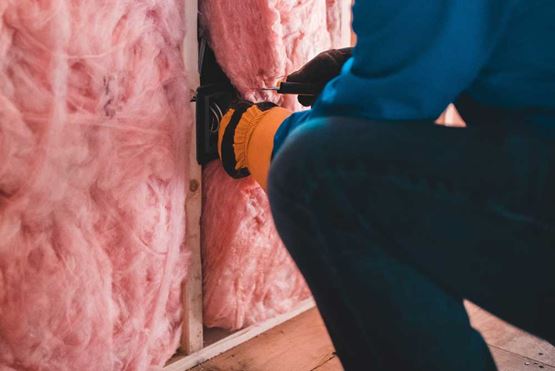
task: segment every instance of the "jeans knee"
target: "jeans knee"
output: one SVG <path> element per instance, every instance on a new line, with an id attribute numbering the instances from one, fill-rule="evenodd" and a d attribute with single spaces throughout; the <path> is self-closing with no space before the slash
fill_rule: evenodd
<path id="1" fill-rule="evenodd" d="M 301 191 L 323 168 L 326 162 L 324 158 L 323 150 L 327 147 L 325 143 L 327 137 L 322 133 L 325 131 L 323 123 L 316 121 L 311 121 L 298 128 L 289 136 L 284 144 L 273 160 L 269 176 L 269 182 L 268 187 L 269 189 L 270 199 L 273 192 L 286 191 L 290 190 Z"/>

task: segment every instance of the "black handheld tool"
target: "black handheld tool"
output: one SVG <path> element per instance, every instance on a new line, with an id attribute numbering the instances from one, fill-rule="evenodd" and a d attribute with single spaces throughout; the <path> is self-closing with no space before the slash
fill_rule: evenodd
<path id="1" fill-rule="evenodd" d="M 276 87 L 265 88 L 259 89 L 265 91 L 275 91 L 279 94 L 301 95 L 308 96 L 316 96 L 320 94 L 324 87 L 317 84 L 304 83 L 283 81 L 283 82 L 278 83 Z"/>

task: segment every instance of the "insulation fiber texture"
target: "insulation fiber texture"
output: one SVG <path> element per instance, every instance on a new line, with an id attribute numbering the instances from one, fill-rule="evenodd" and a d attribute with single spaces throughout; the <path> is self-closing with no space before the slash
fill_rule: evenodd
<path id="1" fill-rule="evenodd" d="M 240 181 L 230 180 L 218 163 L 212 163 L 204 173 L 203 243 L 204 247 L 204 298 L 205 324 L 210 327 L 238 329 L 290 310 L 311 295 L 300 274 L 282 244 L 274 228 L 265 192 L 249 178 Z M 297 109 L 296 97 L 283 97 L 259 92 L 257 88 L 271 86 L 279 79 L 294 71 L 320 52 L 329 48 L 349 46 L 351 37 L 350 16 L 351 0 L 251 0 L 237 1 L 201 0 L 201 19 L 205 32 L 223 69 L 244 97 L 253 101 L 270 100 L 292 109 Z"/>
<path id="2" fill-rule="evenodd" d="M 176 0 L 1 0 L 0 5 L 0 370 L 144 370 L 161 365 L 173 354 L 178 345 L 181 319 L 180 284 L 186 273 L 187 252 L 184 246 L 185 150 L 188 146 L 187 135 L 192 119 L 185 102 L 190 100 L 185 79 L 180 46 L 184 36 L 183 2 Z"/>

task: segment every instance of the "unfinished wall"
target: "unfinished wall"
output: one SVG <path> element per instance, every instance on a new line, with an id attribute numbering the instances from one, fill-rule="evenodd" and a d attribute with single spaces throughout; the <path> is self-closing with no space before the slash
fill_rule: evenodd
<path id="1" fill-rule="evenodd" d="M 203 218 L 205 319 L 206 325 L 237 329 L 289 310 L 309 295 L 303 280 L 280 241 L 273 225 L 266 195 L 251 179 L 236 181 L 230 179 L 218 163 L 212 163 L 204 173 L 205 201 Z M 297 110 L 296 97 L 283 97 L 259 92 L 256 88 L 274 85 L 277 80 L 298 68 L 318 53 L 329 48 L 349 46 L 351 40 L 350 11 L 351 0 L 246 0 L 238 2 L 211 0 L 201 0 L 202 23 L 220 64 L 240 92 L 247 98 L 253 100 L 271 100 Z"/>
<path id="2" fill-rule="evenodd" d="M 143 370 L 164 364 L 177 348 L 181 324 L 180 283 L 185 275 L 188 253 L 183 243 L 185 219 L 186 150 L 192 146 L 190 100 L 194 86 L 188 86 L 182 62 L 184 27 L 183 0 L 0 0 L 0 370 Z M 206 172 L 206 208 L 204 222 L 208 261 L 206 281 L 207 323 L 235 329 L 287 310 L 309 293 L 274 231 L 265 194 L 251 180 L 231 181 L 214 162 Z M 280 100 L 278 96 L 259 96 L 254 88 L 268 85 L 302 64 L 322 49 L 347 44 L 344 2 L 330 0 L 274 1 L 206 1 L 202 4 L 203 15 L 217 43 L 213 44 L 224 68 L 247 98 Z M 280 103 L 296 108 L 292 97 Z"/>
<path id="3" fill-rule="evenodd" d="M 187 253 L 183 244 L 186 170 L 184 161 L 192 119 L 189 109 L 190 94 L 184 78 L 180 46 L 183 39 L 184 20 L 181 0 L 5 0 L 0 2 L 0 370 L 145 370 L 151 365 L 162 365 L 178 346 L 181 316 L 180 284 L 186 272 Z"/>

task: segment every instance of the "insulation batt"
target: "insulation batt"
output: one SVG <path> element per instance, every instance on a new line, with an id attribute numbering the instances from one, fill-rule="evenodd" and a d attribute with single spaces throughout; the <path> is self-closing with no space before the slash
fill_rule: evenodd
<path id="1" fill-rule="evenodd" d="M 237 329 L 287 311 L 311 295 L 274 229 L 268 202 L 264 191 L 249 178 L 238 181 L 229 178 L 218 163 L 212 163 L 204 173 L 204 206 L 202 224 L 204 232 L 204 319 L 207 326 Z M 247 0 L 237 1 L 201 0 L 201 20 L 220 65 L 244 97 L 253 101 L 271 100 L 293 109 L 298 108 L 295 97 L 281 97 L 259 92 L 257 88 L 271 86 L 280 78 L 297 69 L 321 51 L 335 47 L 349 46 L 351 37 L 350 24 L 351 0 Z"/>
<path id="2" fill-rule="evenodd" d="M 178 345 L 181 319 L 180 284 L 186 273 L 188 254 L 184 246 L 185 151 L 190 144 L 186 139 L 193 119 L 187 107 L 190 95 L 185 78 L 180 46 L 184 36 L 183 2 L 177 0 L 1 0 L 0 5 L 0 370 L 144 370 L 161 365 L 173 354 Z"/>

